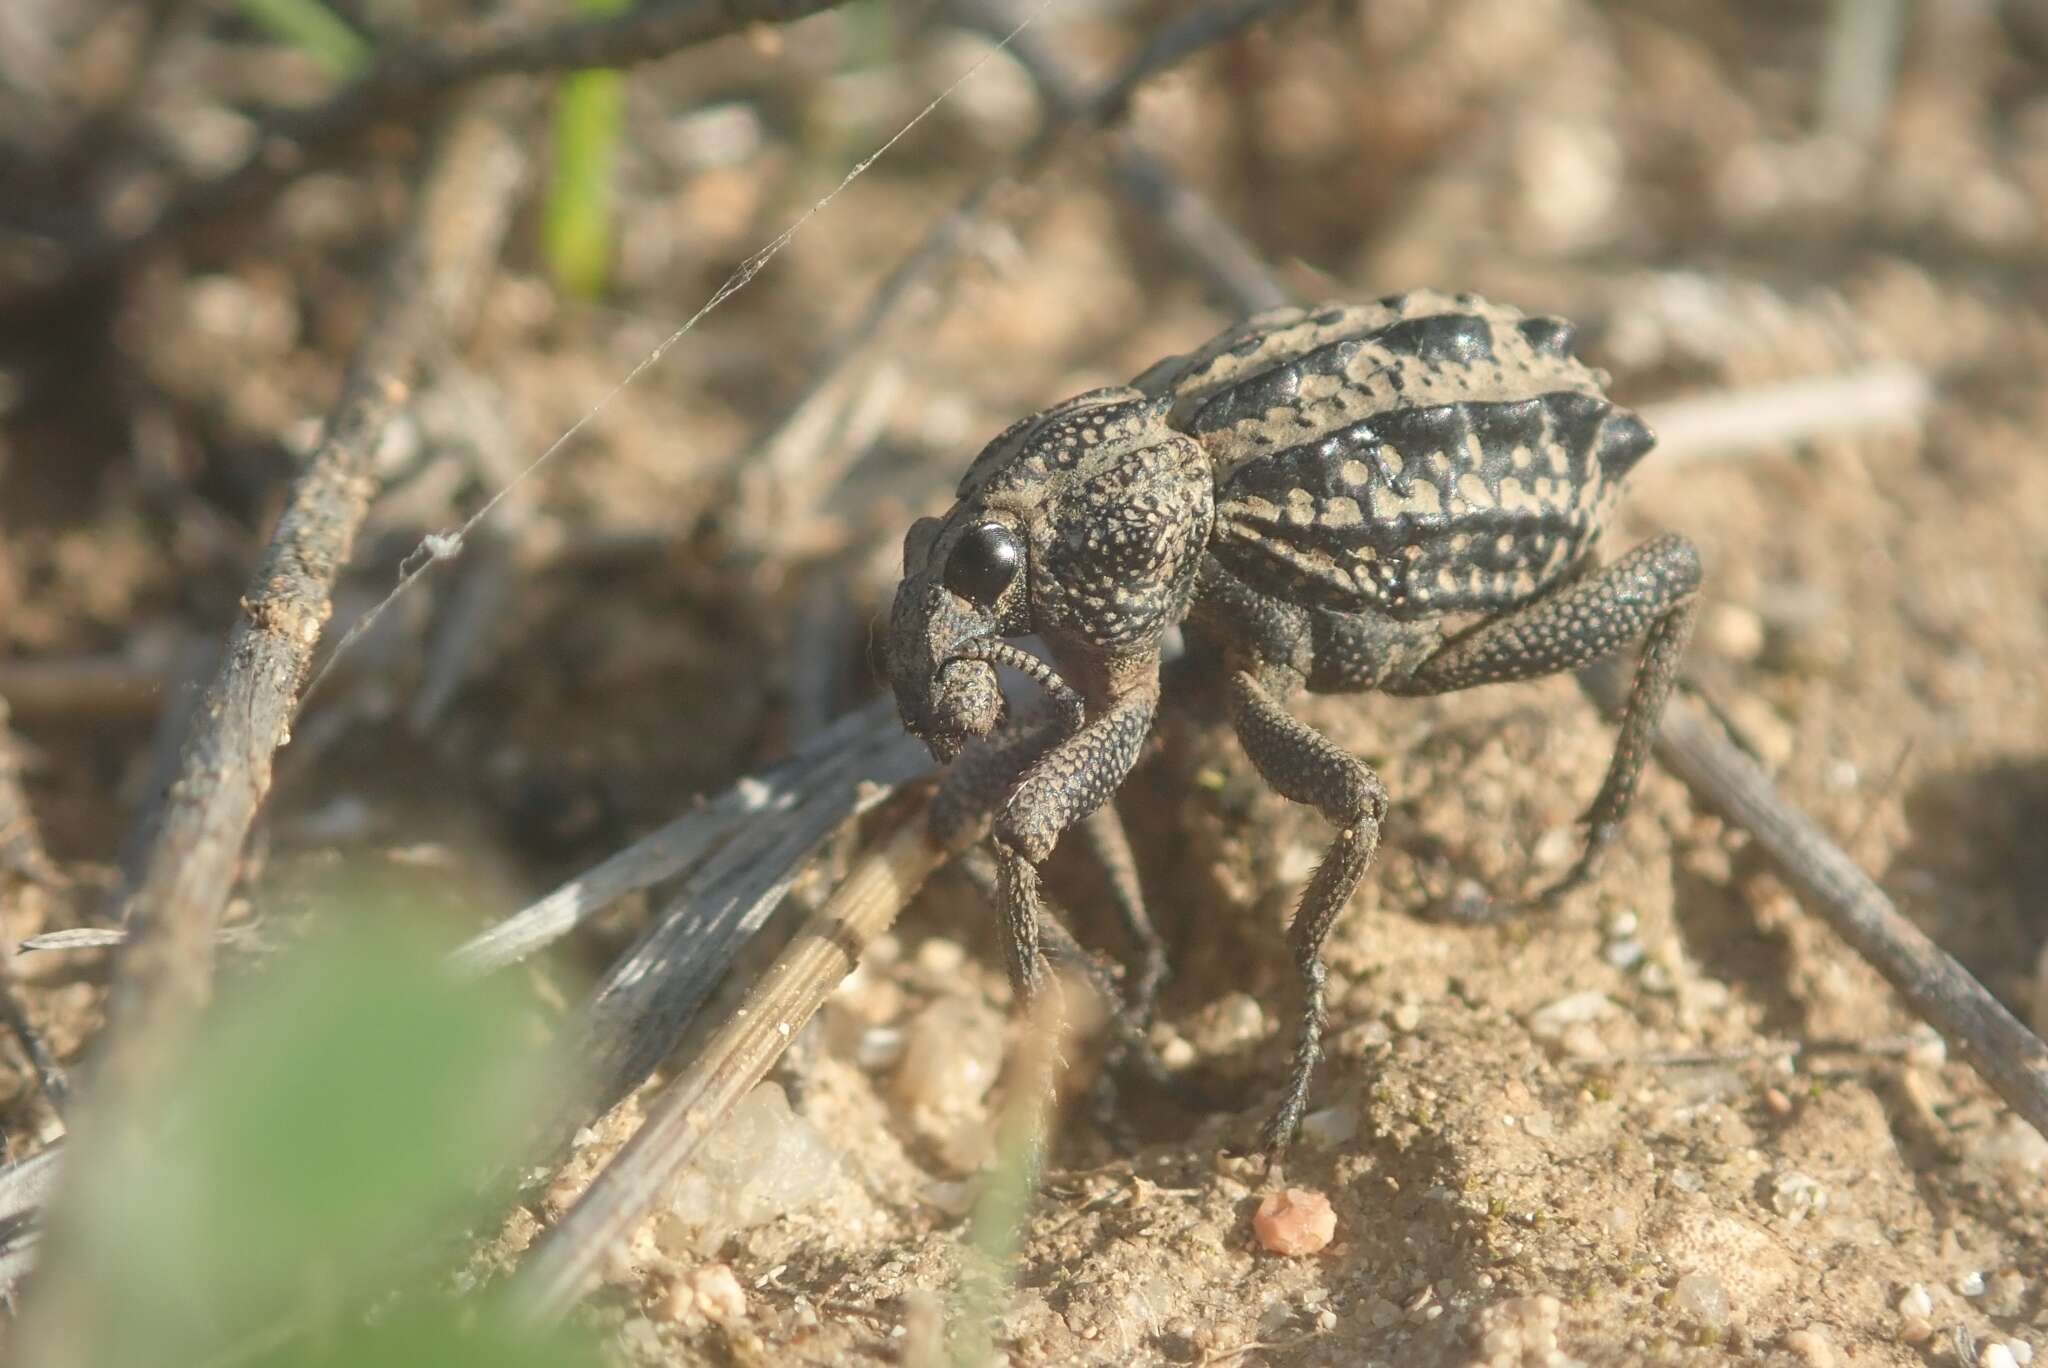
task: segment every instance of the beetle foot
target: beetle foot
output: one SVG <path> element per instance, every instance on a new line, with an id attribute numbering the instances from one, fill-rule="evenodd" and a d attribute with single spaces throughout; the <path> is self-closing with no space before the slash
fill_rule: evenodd
<path id="1" fill-rule="evenodd" d="M 1553 911 L 1566 896 L 1590 883 L 1597 872 L 1602 856 L 1619 832 L 1618 822 L 1596 822 L 1588 823 L 1586 846 L 1579 859 L 1566 874 L 1537 894 L 1534 903 L 1535 908 L 1542 911 Z"/>

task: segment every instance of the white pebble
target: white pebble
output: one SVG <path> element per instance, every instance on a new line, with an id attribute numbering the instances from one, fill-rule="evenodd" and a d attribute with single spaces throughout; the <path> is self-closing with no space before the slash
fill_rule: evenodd
<path id="1" fill-rule="evenodd" d="M 1784 1346 L 1810 1368 L 1833 1368 L 1837 1360 L 1833 1347 L 1823 1328 L 1817 1325 L 1810 1325 L 1802 1329 L 1789 1332 L 1784 1338 Z"/>
<path id="2" fill-rule="evenodd" d="M 1969 1161 L 1993 1170 L 2008 1179 L 2029 1179 L 2048 1170 L 2048 1140 L 2017 1116 L 2007 1112 L 1992 1128 L 1976 1131 L 1964 1141 L 1965 1155 Z"/>
<path id="3" fill-rule="evenodd" d="M 1309 1113 L 1302 1118 L 1301 1133 L 1304 1140 L 1325 1148 L 1335 1148 L 1348 1142 L 1356 1136 L 1359 1125 L 1359 1113 L 1356 1107 L 1339 1105 L 1320 1109 Z"/>
<path id="4" fill-rule="evenodd" d="M 1988 1341 L 1980 1350 L 1978 1357 L 1979 1368 L 2017 1368 L 2017 1360 L 2005 1343 L 1998 1341 Z"/>
<path id="5" fill-rule="evenodd" d="M 1828 1195 L 1824 1187 L 1813 1177 L 1794 1171 L 1785 1171 L 1774 1179 L 1770 1200 L 1772 1207 L 1789 1221 L 1796 1224 L 1812 1214 L 1825 1210 L 1828 1204 Z"/>
<path id="6" fill-rule="evenodd" d="M 916 966 L 928 974 L 949 977 L 959 974 L 966 961 L 966 951 L 960 943 L 941 937 L 931 937 L 921 943 L 916 953 Z"/>
<path id="7" fill-rule="evenodd" d="M 977 999 L 944 996 L 931 1003 L 913 1019 L 903 1034 L 901 1055 L 893 1080 L 893 1092 L 898 1102 L 910 1110 L 922 1107 L 952 1113 L 976 1108 L 995 1082 L 1003 1057 L 1002 1023 L 995 1013 Z"/>
<path id="8" fill-rule="evenodd" d="M 1570 1026 L 1587 1023 L 1613 1016 L 1619 1009 L 1605 994 L 1595 990 L 1586 990 L 1553 1001 L 1535 1010 L 1528 1018 L 1528 1030 L 1539 1040 L 1554 1041 L 1560 1038 Z"/>
<path id="9" fill-rule="evenodd" d="M 1959 1275 L 1954 1282 L 1954 1288 L 1960 1295 L 1973 1298 L 1982 1296 L 1987 1285 L 1982 1271 L 1972 1270 Z"/>
<path id="10" fill-rule="evenodd" d="M 837 1176 L 837 1156 L 813 1126 L 793 1113 L 780 1086 L 764 1082 L 742 1099 L 729 1117 L 707 1137 L 692 1165 L 677 1183 L 670 1210 L 687 1226 L 701 1233 L 696 1248 L 707 1253 L 733 1231 L 764 1224 L 820 1198 Z"/>
<path id="11" fill-rule="evenodd" d="M 905 1034 L 902 1029 L 892 1026 L 872 1026 L 861 1032 L 856 1041 L 853 1052 L 854 1062 L 865 1071 L 883 1071 L 895 1066 L 903 1057 L 905 1050 Z"/>
<path id="12" fill-rule="evenodd" d="M 1614 968 L 1626 970 L 1641 962 L 1646 952 L 1642 942 L 1631 937 L 1608 942 L 1602 952 L 1604 960 Z"/>
<path id="13" fill-rule="evenodd" d="M 1678 1309 L 1709 1329 L 1721 1329 L 1727 1324 L 1729 1316 L 1729 1299 L 1726 1289 L 1719 1279 L 1707 1274 L 1693 1274 L 1681 1277 L 1673 1288 L 1673 1300 Z"/>
<path id="14" fill-rule="evenodd" d="M 1903 1294 L 1896 1307 L 1900 1315 L 1927 1318 L 1932 1315 L 1933 1307 L 1931 1296 L 1927 1288 L 1921 1284 L 1914 1284 Z"/>

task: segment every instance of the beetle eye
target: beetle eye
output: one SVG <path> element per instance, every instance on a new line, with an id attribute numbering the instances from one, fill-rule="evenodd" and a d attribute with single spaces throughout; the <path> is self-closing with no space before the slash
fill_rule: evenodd
<path id="1" fill-rule="evenodd" d="M 992 607 L 1014 578 L 1023 561 L 1023 549 L 1010 529 L 1000 523 L 983 523 L 968 529 L 955 544 L 947 559 L 942 581 L 949 590 L 980 606 Z"/>

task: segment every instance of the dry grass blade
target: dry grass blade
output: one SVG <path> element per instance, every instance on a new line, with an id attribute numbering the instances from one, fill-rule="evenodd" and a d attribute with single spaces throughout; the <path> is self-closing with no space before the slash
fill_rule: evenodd
<path id="1" fill-rule="evenodd" d="M 909 898 L 945 857 L 925 839 L 921 804 L 895 815 L 898 823 L 888 840 L 862 857 L 832 896 L 811 918 L 693 1065 L 670 1084 L 652 1106 L 641 1129 L 594 1182 L 560 1224 L 544 1235 L 514 1282 L 514 1296 L 521 1315 L 537 1325 L 559 1320 L 574 1304 L 602 1258 L 650 1208 L 718 1122 L 760 1080 L 877 934 L 886 929 Z"/>
<path id="2" fill-rule="evenodd" d="M 60 1172 L 61 1146 L 53 1145 L 30 1157 L 0 1168 L 0 1296 L 11 1297 L 13 1286 L 35 1262 L 40 1233 L 37 1215 L 48 1200 Z"/>
<path id="3" fill-rule="evenodd" d="M 623 896 L 692 870 L 742 828 L 773 825 L 818 793 L 826 780 L 845 769 L 845 757 L 873 745 L 873 736 L 900 743 L 900 731 L 883 711 L 872 707 L 836 721 L 795 754 L 756 777 L 740 781 L 703 808 L 683 816 L 572 879 L 521 911 L 477 935 L 453 953 L 452 965 L 463 973 L 485 973 L 528 956 L 563 936 Z"/>
<path id="4" fill-rule="evenodd" d="M 529 104 L 531 92 L 524 85 L 480 91 L 451 116 L 415 209 L 320 445 L 297 481 L 246 592 L 218 674 L 195 718 L 180 768 L 125 906 L 134 935 L 121 958 L 109 1006 L 110 1033 L 97 1064 L 87 1145 L 122 1143 L 117 1122 L 127 1102 L 148 1092 L 185 1040 L 193 1015 L 210 998 L 218 923 L 259 805 L 268 790 L 275 750 L 287 740 L 301 682 L 330 609 L 330 593 L 376 485 L 372 467 L 378 440 L 405 398 L 423 353 L 460 330 L 496 255 L 528 158 L 504 118 Z M 23 1343 L 38 1347 L 49 1363 L 63 1363 L 70 1319 L 92 1314 L 91 1271 L 59 1264 L 25 1325 Z M 90 1154 L 72 1170 L 91 1172 Z"/>
<path id="5" fill-rule="evenodd" d="M 744 944 L 772 914 L 821 844 L 850 818 L 887 799 L 899 785 L 931 767 L 923 749 L 904 735 L 887 704 L 877 704 L 853 716 L 862 724 L 846 741 L 829 751 L 791 787 L 801 798 L 785 813 L 748 823 L 689 879 L 638 943 L 610 969 L 601 985 L 562 1032 L 563 1048 L 580 1086 L 551 1132 L 561 1134 L 614 1104 L 646 1078 L 674 1046 L 696 1010 Z"/>
<path id="6" fill-rule="evenodd" d="M 1233 306 L 1248 313 L 1285 304 L 1292 298 L 1255 250 L 1202 197 L 1189 191 L 1172 172 L 1125 133 L 1109 137 L 1109 164 L 1118 190 L 1158 223 L 1167 242 L 1184 265 Z M 1286 7 L 1290 0 L 1254 0 L 1197 14 L 1159 34 L 1093 96 L 1083 95 L 1084 85 L 1054 41 L 1035 31 L 1019 34 L 1011 50 L 1064 124 L 1083 120 L 1106 121 L 1122 113 L 1137 83 L 1166 65 Z M 1001 0 L 956 0 L 961 20 L 987 29 L 1005 24 L 1008 10 Z"/>
<path id="7" fill-rule="evenodd" d="M 1932 389 L 1925 374 L 1916 367 L 1897 363 L 1877 365 L 1853 371 L 1664 402 L 1642 408 L 1642 417 L 1658 435 L 1657 458 L 1660 463 L 1735 455 L 1778 448 L 1813 437 L 1867 429 L 1918 427 L 1932 398 Z"/>
<path id="8" fill-rule="evenodd" d="M 788 23 L 836 5 L 841 0 L 693 0 L 636 7 L 623 14 L 512 29 L 499 26 L 456 31 L 381 52 L 362 75 L 317 106 L 270 117 L 250 140 L 251 158 L 223 176 L 182 181 L 166 193 L 159 211 L 143 223 L 102 224 L 80 244 L 67 247 L 49 241 L 22 255 L 36 267 L 0 278 L 0 308 L 73 286 L 118 266 L 140 245 L 189 230 L 286 181 L 316 154 L 332 151 L 377 120 L 406 116 L 473 83 L 502 75 L 551 73 L 642 64 L 758 24 Z M 297 149 L 297 156 L 279 157 L 285 148 Z"/>

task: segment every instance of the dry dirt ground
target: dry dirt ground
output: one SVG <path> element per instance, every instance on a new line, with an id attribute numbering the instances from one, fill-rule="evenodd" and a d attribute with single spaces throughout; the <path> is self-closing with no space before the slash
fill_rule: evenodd
<path id="1" fill-rule="evenodd" d="M 995 1334 L 1011 1363 L 2024 1363 L 2048 1350 L 2048 1143 L 2024 1128 L 1672 778 L 1657 771 L 1601 879 L 1550 916 L 1474 928 L 1426 915 L 1467 883 L 1509 894 L 1562 864 L 1612 737 L 1568 680 L 1435 701 L 1317 699 L 1301 713 L 1374 764 L 1396 802 L 1379 862 L 1332 940 L 1333 1030 L 1310 1135 L 1283 1175 L 1335 1204 L 1336 1240 L 1312 1258 L 1262 1252 L 1249 1214 L 1279 1179 L 1240 1157 L 1290 1049 L 1292 988 L 1281 931 L 1327 828 L 1264 790 L 1196 697 L 1172 712 L 1121 802 L 1177 963 L 1157 1041 L 1243 1105 L 1207 1113 L 1134 1093 L 1118 1140 L 1070 1105 Z M 1309 296 L 1369 296 L 1432 283 L 1583 320 L 1586 352 L 1638 403 L 1905 360 L 1937 385 L 1924 423 L 1642 466 L 1615 540 L 1680 528 L 1701 543 L 1711 579 L 1689 669 L 1793 797 L 2022 1017 L 2047 1018 L 2048 735 L 2048 65 L 2019 38 L 2027 5 L 1935 0 L 1912 6 L 1900 73 L 1865 144 L 1825 95 L 1828 5 L 1384 0 L 1308 7 L 1147 86 L 1131 127 Z M 526 487 L 499 550 L 504 593 L 452 705 L 413 720 L 437 586 L 301 720 L 262 839 L 271 859 L 436 849 L 488 912 L 502 912 L 776 754 L 810 719 L 867 695 L 866 630 L 892 587 L 901 528 L 938 507 L 974 448 L 1020 413 L 1188 347 L 1227 320 L 1104 180 L 1100 139 L 1077 139 L 999 210 L 879 354 L 859 446 L 792 519 L 736 513 L 734 472 L 883 274 L 1037 116 L 1029 81 L 999 58 Z M 402 214 L 410 140 L 394 133 L 368 157 L 306 176 L 245 222 L 150 258 L 114 290 L 0 337 L 0 683 L 32 804 L 71 887 L 0 886 L 8 937 L 92 921 L 151 771 L 151 732 L 225 621 L 307 427 L 331 398 L 389 226 Z M 907 7 L 684 56 L 635 76 L 622 174 L 620 279 L 601 307 L 554 293 L 524 217 L 468 349 L 438 366 L 387 466 L 393 483 L 341 612 L 381 592 L 403 552 L 582 415 L 725 275 L 983 48 Z M 711 1246 L 666 1215 L 618 1253 L 591 1308 L 625 1362 L 914 1361 L 935 1342 L 982 1164 L 1007 997 L 988 916 L 965 881 L 943 875 L 827 1012 L 784 1081 L 828 1171 L 798 1207 Z M 203 26 L 173 35 L 173 68 L 135 113 L 197 141 L 227 71 L 251 100 L 305 72 L 249 35 Z M 23 959 L 30 1013 L 68 1058 L 96 1028 L 103 961 L 68 953 Z M 1112 61 L 1177 6 L 1054 7 L 1043 24 L 1081 62 Z M 508 1221 L 495 1254 L 510 1259 L 632 1128 L 633 1105 L 592 1129 L 561 1179 Z M 30 1074 L 11 1051 L 0 1065 L 0 1125 L 16 1158 L 55 1130 Z M 573 945 L 536 1000 L 557 1005 L 638 928 L 631 906 Z M 1054 887 L 1100 945 L 1086 871 L 1061 868 Z"/>

